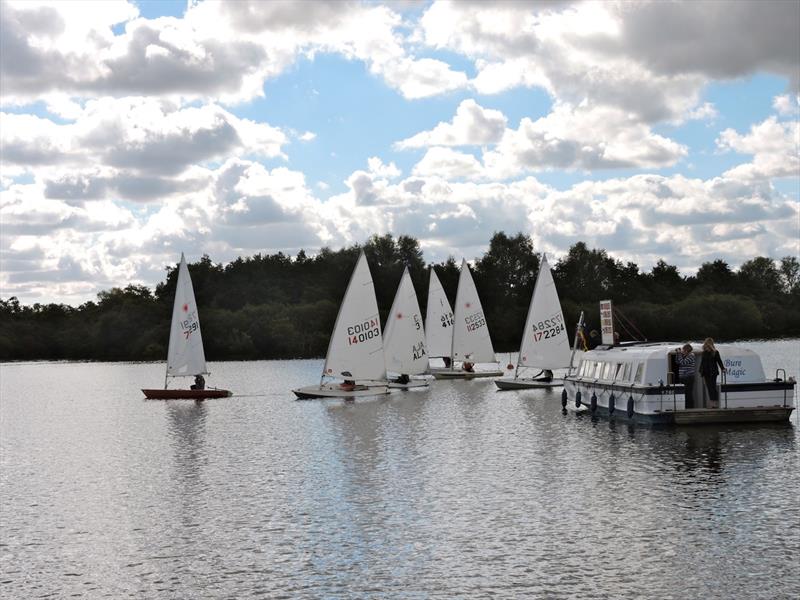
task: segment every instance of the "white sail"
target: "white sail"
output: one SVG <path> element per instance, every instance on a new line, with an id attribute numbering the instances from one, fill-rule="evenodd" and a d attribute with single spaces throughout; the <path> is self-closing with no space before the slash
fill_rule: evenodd
<path id="1" fill-rule="evenodd" d="M 459 361 L 468 360 L 474 363 L 496 362 L 487 324 L 476 288 L 466 261 L 463 259 L 457 292 L 453 333 L 452 354 L 453 359 Z"/>
<path id="2" fill-rule="evenodd" d="M 430 357 L 450 357 L 452 349 L 453 325 L 453 312 L 440 282 L 432 266 L 431 268 L 425 324 L 426 334 L 426 347 Z"/>
<path id="3" fill-rule="evenodd" d="M 518 361 L 518 366 L 546 369 L 567 368 L 570 363 L 570 345 L 559 299 L 550 268 L 544 255 L 535 285 L 524 329 Z"/>
<path id="4" fill-rule="evenodd" d="M 381 381 L 386 380 L 386 368 L 384 358 L 380 321 L 374 288 L 368 264 L 363 250 L 352 275 L 339 311 L 330 341 L 323 372 L 325 376 L 338 377 L 350 380 L 364 380 Z"/>
<path id="5" fill-rule="evenodd" d="M 402 277 L 387 320 L 384 335 L 385 340 L 384 345 L 387 371 L 411 375 L 424 373 L 427 366 L 427 355 L 425 345 L 425 332 L 415 290 L 407 266 Z"/>
<path id="6" fill-rule="evenodd" d="M 173 310 L 167 361 L 167 376 L 189 376 L 208 373 L 207 369 L 204 352 L 197 306 L 190 276 L 183 253 L 178 270 L 178 275 Z"/>

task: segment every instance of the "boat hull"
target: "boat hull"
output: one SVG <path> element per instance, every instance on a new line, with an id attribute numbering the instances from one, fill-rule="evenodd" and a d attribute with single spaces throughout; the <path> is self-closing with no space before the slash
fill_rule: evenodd
<path id="1" fill-rule="evenodd" d="M 467 372 L 462 370 L 440 369 L 431 369 L 431 374 L 436 379 L 470 379 L 483 378 L 498 377 L 503 375 L 503 371 L 498 370 L 488 371 L 481 371 Z"/>
<path id="2" fill-rule="evenodd" d="M 567 407 L 579 413 L 587 413 L 614 420 L 659 425 L 700 425 L 720 423 L 747 423 L 788 422 L 794 408 L 788 396 L 793 393 L 794 383 L 784 382 L 766 382 L 762 384 L 728 385 L 722 387 L 723 393 L 727 395 L 727 399 L 723 398 L 720 407 L 684 408 L 683 385 L 667 388 L 636 386 L 626 388 L 596 383 L 577 382 L 567 378 L 565 385 L 567 392 Z M 612 393 L 616 396 L 614 411 L 609 410 L 610 397 Z M 576 406 L 576 391 L 581 391 L 581 406 Z M 628 401 L 633 399 L 632 412 L 628 414 Z M 596 402 L 592 404 L 591 397 L 596 394 Z"/>
<path id="3" fill-rule="evenodd" d="M 174 399 L 188 399 L 199 400 L 228 397 L 232 396 L 232 392 L 228 390 L 214 389 L 197 390 L 183 389 L 141 389 L 147 399 L 169 400 Z"/>
<path id="4" fill-rule="evenodd" d="M 411 380 L 407 383 L 389 382 L 388 387 L 391 389 L 399 389 L 404 390 L 421 388 L 425 388 L 429 387 L 429 382 L 426 380 Z"/>
<path id="5" fill-rule="evenodd" d="M 357 386 L 356 389 L 348 390 L 343 389 L 337 384 L 320 385 L 308 386 L 292 390 L 299 400 L 305 400 L 327 398 L 353 398 L 375 396 L 388 394 L 389 390 L 387 386 Z"/>
<path id="6" fill-rule="evenodd" d="M 534 379 L 525 379 L 521 378 L 515 379 L 503 379 L 496 379 L 495 382 L 496 386 L 501 390 L 535 389 L 545 389 L 559 387 L 563 386 L 563 379 L 554 379 L 548 382 Z"/>

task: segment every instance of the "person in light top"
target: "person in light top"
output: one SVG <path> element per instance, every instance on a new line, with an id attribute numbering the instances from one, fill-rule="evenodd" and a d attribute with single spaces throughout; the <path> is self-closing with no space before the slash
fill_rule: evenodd
<path id="1" fill-rule="evenodd" d="M 693 396 L 696 367 L 696 363 L 691 344 L 686 343 L 682 348 L 676 349 L 676 359 L 678 366 L 679 381 L 684 385 L 685 403 L 685 409 L 694 408 L 694 396 Z"/>

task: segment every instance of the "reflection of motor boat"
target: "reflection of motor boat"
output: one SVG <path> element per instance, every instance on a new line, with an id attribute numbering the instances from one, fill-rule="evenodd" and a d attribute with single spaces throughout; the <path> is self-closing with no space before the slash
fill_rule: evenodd
<path id="1" fill-rule="evenodd" d="M 566 377 L 562 403 L 581 411 L 585 410 L 612 418 L 654 423 L 675 424 L 788 421 L 794 406 L 795 379 L 787 379 L 783 370 L 779 368 L 774 379 L 767 379 L 759 356 L 752 351 L 738 346 L 728 345 L 717 346 L 729 374 L 722 374 L 717 403 L 711 401 L 700 373 L 695 376 L 694 389 L 695 408 L 686 408 L 684 386 L 678 382 L 674 358 L 676 343 L 651 343 L 630 346 L 601 347 L 583 354 L 576 370 Z M 701 353 L 696 353 L 698 367 Z"/>

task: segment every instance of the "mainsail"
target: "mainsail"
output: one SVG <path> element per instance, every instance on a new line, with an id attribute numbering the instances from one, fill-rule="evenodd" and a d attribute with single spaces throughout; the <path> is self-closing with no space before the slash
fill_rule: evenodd
<path id="1" fill-rule="evenodd" d="M 496 362 L 487 324 L 476 288 L 466 261 L 463 260 L 457 291 L 452 346 L 452 359 L 462 361 L 467 360 L 474 363 L 481 363 Z"/>
<path id="2" fill-rule="evenodd" d="M 425 325 L 427 350 L 430 357 L 450 357 L 452 349 L 453 329 L 453 313 L 444 291 L 433 267 L 431 267 Z"/>
<path id="3" fill-rule="evenodd" d="M 368 264 L 363 250 L 350 280 L 338 314 L 330 341 L 322 376 L 338 377 L 350 380 L 361 380 L 382 381 L 386 380 L 386 372 L 379 314 L 374 288 Z"/>
<path id="4" fill-rule="evenodd" d="M 167 376 L 190 376 L 208 373 L 205 358 L 197 306 L 190 276 L 183 252 L 178 270 L 178 275 L 172 317 L 167 362 Z"/>
<path id="5" fill-rule="evenodd" d="M 570 345 L 556 287 L 546 257 L 544 255 L 535 285 L 527 317 L 518 360 L 518 367 L 535 367 L 543 369 L 567 368 L 570 363 Z"/>
<path id="6" fill-rule="evenodd" d="M 425 345 L 425 332 L 415 290 L 407 266 L 402 277 L 388 317 L 384 333 L 386 366 L 387 371 L 410 375 L 423 373 L 427 366 L 427 355 Z"/>

